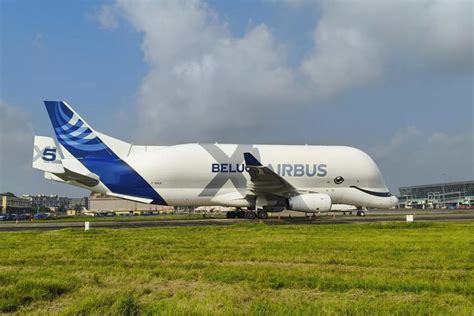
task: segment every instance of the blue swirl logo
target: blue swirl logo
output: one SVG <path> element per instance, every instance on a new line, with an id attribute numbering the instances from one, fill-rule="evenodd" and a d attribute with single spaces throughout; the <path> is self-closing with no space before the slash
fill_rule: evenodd
<path id="1" fill-rule="evenodd" d="M 106 149 L 106 146 L 84 122 L 74 113 L 69 109 L 61 104 L 55 107 L 54 116 L 55 124 L 55 131 L 59 141 L 65 148 L 71 147 L 78 150 L 89 152 L 94 152 Z"/>

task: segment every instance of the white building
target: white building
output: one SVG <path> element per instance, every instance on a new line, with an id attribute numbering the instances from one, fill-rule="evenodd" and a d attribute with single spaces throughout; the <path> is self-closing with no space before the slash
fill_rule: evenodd
<path id="1" fill-rule="evenodd" d="M 31 200 L 27 198 L 17 197 L 13 194 L 8 192 L 0 194 L 1 200 L 2 202 L 0 208 L 0 214 L 20 214 L 32 211 L 31 210 Z"/>

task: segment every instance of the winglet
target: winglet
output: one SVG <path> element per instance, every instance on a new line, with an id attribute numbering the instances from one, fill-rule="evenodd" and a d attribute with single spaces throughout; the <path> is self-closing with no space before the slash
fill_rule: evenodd
<path id="1" fill-rule="evenodd" d="M 244 154 L 245 163 L 247 166 L 251 166 L 258 167 L 263 165 L 251 154 L 252 153 L 247 152 L 245 153 Z"/>

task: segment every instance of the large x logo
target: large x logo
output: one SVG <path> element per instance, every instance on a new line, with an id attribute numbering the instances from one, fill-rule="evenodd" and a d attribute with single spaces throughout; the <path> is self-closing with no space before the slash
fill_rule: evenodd
<path id="1" fill-rule="evenodd" d="M 42 153 L 43 154 L 41 149 L 36 145 L 34 145 L 33 162 L 35 162 L 42 157 Z"/>
<path id="2" fill-rule="evenodd" d="M 43 158 L 44 153 L 41 148 L 37 145 L 34 145 L 33 162 L 35 162 L 41 158 Z M 51 161 L 43 159 L 44 161 L 48 163 L 52 163 L 57 164 L 61 162 L 57 160 Z M 47 146 L 45 149 L 49 148 L 53 148 L 56 149 L 56 147 Z"/>
<path id="3" fill-rule="evenodd" d="M 212 144 L 201 144 L 202 147 L 215 159 L 217 163 L 236 164 L 244 164 L 244 152 L 251 152 L 259 161 L 260 159 L 259 150 L 251 145 L 238 145 L 232 155 L 228 156 L 218 145 Z M 225 184 L 229 179 L 235 187 L 235 188 L 241 191 L 245 191 L 247 185 L 247 181 L 243 173 L 237 172 L 217 173 L 215 177 L 213 178 L 199 195 L 204 197 L 211 196 L 215 196 L 217 193 Z"/>

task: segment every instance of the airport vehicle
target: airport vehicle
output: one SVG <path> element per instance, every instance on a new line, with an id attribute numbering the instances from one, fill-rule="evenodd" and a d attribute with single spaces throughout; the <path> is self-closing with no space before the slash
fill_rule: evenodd
<path id="1" fill-rule="evenodd" d="M 6 215 L 4 220 L 9 221 L 14 221 L 19 220 L 19 216 L 18 216 L 15 214 L 8 214 Z"/>
<path id="2" fill-rule="evenodd" d="M 42 220 L 51 219 L 51 215 L 46 213 L 38 213 L 33 215 L 33 219 L 38 220 Z"/>
<path id="3" fill-rule="evenodd" d="M 44 101 L 57 138 L 34 136 L 33 167 L 45 172 L 45 178 L 73 185 L 93 191 L 116 197 L 144 203 L 177 206 L 204 206 L 219 205 L 244 209 L 247 218 L 267 218 L 267 211 L 277 212 L 285 209 L 310 213 L 331 211 L 332 203 L 354 205 L 360 209 L 364 207 L 392 208 L 399 200 L 388 191 L 378 166 L 368 155 L 359 149 L 343 146 L 275 145 L 209 144 L 194 143 L 169 146 L 147 146 L 130 144 L 98 132 L 88 125 L 65 101 Z"/>
<path id="4" fill-rule="evenodd" d="M 353 205 L 341 204 L 335 204 L 333 203 L 331 207 L 331 211 L 334 212 L 342 212 L 345 216 L 347 212 L 348 213 L 352 215 L 353 212 L 356 212 L 357 216 L 365 216 L 365 212 L 361 207 L 357 207 Z"/>

